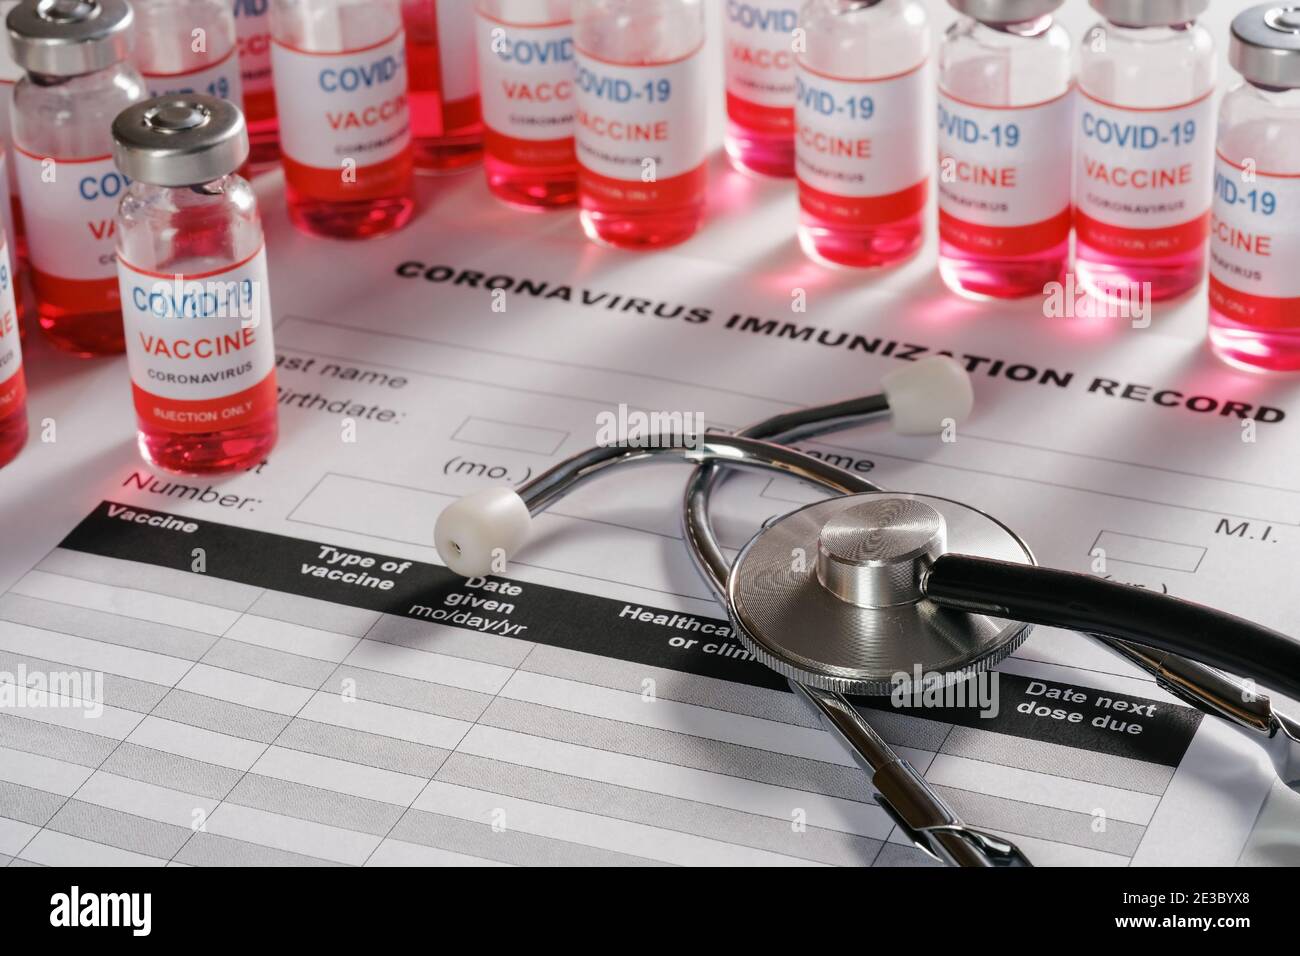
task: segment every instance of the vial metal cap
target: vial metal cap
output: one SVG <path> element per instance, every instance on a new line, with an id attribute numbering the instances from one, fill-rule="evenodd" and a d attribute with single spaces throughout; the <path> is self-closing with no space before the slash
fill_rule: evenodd
<path id="1" fill-rule="evenodd" d="M 1247 81 L 1257 85 L 1279 89 L 1300 89 L 1300 2 L 1275 2 L 1252 7 L 1237 15 L 1232 22 L 1229 58 L 1232 65 Z"/>
<path id="2" fill-rule="evenodd" d="M 1020 23 L 1036 19 L 1054 12 L 1063 4 L 1064 0 L 948 0 L 949 4 L 957 11 L 980 22 L 997 24 Z"/>
<path id="3" fill-rule="evenodd" d="M 28 72 L 53 76 L 69 76 L 85 74 L 108 68 L 128 58 L 131 51 L 133 14 L 127 0 L 24 0 L 9 12 L 6 23 L 15 62 Z"/>
<path id="4" fill-rule="evenodd" d="M 233 172 L 243 164 L 249 153 L 249 141 L 244 117 L 238 108 L 227 100 L 200 94 L 175 94 L 150 99 L 132 105 L 119 114 L 112 125 L 114 159 L 118 168 L 131 179 L 159 186 L 176 187 L 190 186 L 213 181 Z"/>
<path id="5" fill-rule="evenodd" d="M 1142 27 L 1164 26 L 1191 22 L 1203 14 L 1209 7 L 1209 0 L 1089 0 L 1091 6 L 1107 20 L 1113 23 L 1125 26 Z"/>

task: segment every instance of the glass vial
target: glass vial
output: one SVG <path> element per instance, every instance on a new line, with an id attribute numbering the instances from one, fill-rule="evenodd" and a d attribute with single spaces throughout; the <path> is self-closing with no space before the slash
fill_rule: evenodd
<path id="1" fill-rule="evenodd" d="M 1216 70 L 1212 36 L 1194 20 L 1207 9 L 1209 0 L 1089 0 L 1106 21 L 1091 28 L 1081 42 L 1080 101 L 1077 112 L 1075 186 L 1076 270 L 1083 286 L 1097 296 L 1127 302 L 1139 295 L 1157 301 L 1176 297 L 1198 286 L 1204 274 L 1213 178 L 1213 95 Z"/>
<path id="2" fill-rule="evenodd" d="M 146 92 L 151 97 L 177 93 L 200 93 L 227 99 L 237 104 L 242 103 L 242 88 L 235 20 L 229 0 L 130 0 L 135 17 L 133 59 L 145 80 Z"/>
<path id="3" fill-rule="evenodd" d="M 16 307 L 11 254 L 7 242 L 7 236 L 0 235 L 0 468 L 14 459 L 23 447 L 28 437 L 25 379 L 22 364 L 21 345 Z"/>
<path id="4" fill-rule="evenodd" d="M 527 208 L 555 208 L 577 200 L 577 164 L 574 152 L 574 71 L 571 0 L 477 0 L 478 59 L 484 132 L 484 163 L 490 190 L 502 201 Z"/>
<path id="5" fill-rule="evenodd" d="M 14 86 L 23 75 L 23 71 L 14 60 L 9 42 L 0 40 L 0 144 L 5 148 L 7 157 L 3 187 L 6 191 L 9 206 L 0 208 L 0 212 L 9 242 L 11 258 L 16 262 L 23 262 L 26 257 L 25 239 L 16 175 L 16 168 L 12 160 L 13 152 L 11 113 Z M 21 294 L 18 298 L 20 310 L 22 306 Z"/>
<path id="6" fill-rule="evenodd" d="M 264 459 L 277 437 L 277 389 L 265 247 L 255 196 L 249 183 L 234 172 L 247 160 L 249 145 L 242 113 L 229 101 L 197 93 L 154 98 L 127 109 L 113 122 L 114 159 L 132 183 L 120 203 L 117 221 L 118 264 L 132 389 L 139 427 L 139 447 L 146 461 L 179 474 L 217 473 L 250 467 Z"/>
<path id="7" fill-rule="evenodd" d="M 794 0 L 727 0 L 724 6 L 724 51 L 727 119 L 726 150 L 734 166 L 742 170 L 777 177 L 794 177 L 794 32 L 797 27 L 799 4 Z"/>
<path id="8" fill-rule="evenodd" d="M 250 141 L 250 164 L 255 167 L 278 163 L 280 159 L 278 124 L 271 63 L 270 0 L 232 0 L 237 34 L 244 110 Z"/>
<path id="9" fill-rule="evenodd" d="M 949 0 L 950 5 L 965 16 L 947 29 L 938 52 L 938 197 L 941 276 L 953 291 L 977 298 L 1015 298 L 1042 294 L 1048 284 L 1065 280 L 1069 257 L 1073 113 L 1070 39 L 1051 16 L 1064 0 Z"/>
<path id="10" fill-rule="evenodd" d="M 366 238 L 388 233 L 405 225 L 415 211 L 411 140 L 411 123 L 407 94 L 406 47 L 398 0 L 272 0 L 273 68 L 277 102 L 284 107 L 278 116 L 289 213 L 294 224 L 309 234 L 342 238 Z"/>
<path id="11" fill-rule="evenodd" d="M 703 55 L 705 27 L 701 0 L 575 0 L 573 8 L 577 72 L 576 104 L 580 218 L 585 232 L 591 240 L 619 247 L 639 249 L 661 247 L 685 240 L 699 228 L 705 209 L 708 148 L 704 104 L 710 84 Z"/>
<path id="12" fill-rule="evenodd" d="M 143 82 L 129 59 L 133 15 L 126 0 L 23 0 L 6 18 L 15 59 L 27 74 L 15 85 L 12 112 L 14 159 L 24 213 L 28 252 L 40 326 L 57 347 L 84 357 L 121 352 L 124 346 L 114 253 L 114 211 L 127 183 L 112 163 L 111 121 L 122 109 L 145 97 Z"/>
<path id="13" fill-rule="evenodd" d="M 800 241 L 807 255 L 819 261 L 854 267 L 881 267 L 898 263 L 914 254 L 922 244 L 931 165 L 928 57 L 930 37 L 924 10 L 916 0 L 809 0 L 799 16 L 807 48 L 796 60 L 796 166 L 800 206 Z"/>
<path id="14" fill-rule="evenodd" d="M 476 63 L 474 0 L 402 0 L 402 13 L 406 25 L 412 118 L 416 168 L 421 173 L 436 174 L 457 172 L 477 164 L 483 156 L 483 125 L 480 113 L 478 69 Z"/>
<path id="15" fill-rule="evenodd" d="M 1235 364 L 1274 370 L 1300 370 L 1300 4 L 1274 2 L 1250 8 L 1237 16 L 1232 23 L 1230 61 L 1244 80 L 1226 95 L 1220 109 L 1210 263 L 1210 340 L 1218 355 Z"/>

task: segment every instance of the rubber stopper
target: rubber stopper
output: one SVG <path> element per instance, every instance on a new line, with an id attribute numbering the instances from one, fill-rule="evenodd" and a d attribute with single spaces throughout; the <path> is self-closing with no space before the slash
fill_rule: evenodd
<path id="1" fill-rule="evenodd" d="M 511 488 L 499 487 L 476 492 L 459 499 L 444 509 L 437 519 L 434 533 L 435 547 L 446 566 L 455 573 L 468 577 L 503 573 L 507 563 L 526 541 L 530 532 L 531 516 L 523 500 Z"/>
<path id="2" fill-rule="evenodd" d="M 902 435 L 927 435 L 940 433 L 952 423 L 959 424 L 968 418 L 973 408 L 974 392 L 969 375 L 956 360 L 947 356 L 932 356 L 891 372 L 882 379 L 881 386 L 891 410 L 894 430 Z"/>

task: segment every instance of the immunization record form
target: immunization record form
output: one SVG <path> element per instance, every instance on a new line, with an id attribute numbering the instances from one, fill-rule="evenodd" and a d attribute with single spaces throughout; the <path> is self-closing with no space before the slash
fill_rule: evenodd
<path id="1" fill-rule="evenodd" d="M 286 224 L 276 177 L 259 182 L 269 235 L 283 437 L 268 462 L 227 480 L 176 478 L 145 468 L 133 447 L 133 416 L 124 362 L 76 363 L 28 336 L 33 440 L 0 480 L 0 864 L 311 864 L 924 864 L 875 802 L 863 774 L 779 679 L 746 655 L 688 562 L 677 523 L 685 468 L 655 464 L 581 490 L 538 519 L 536 536 L 503 578 L 463 581 L 442 568 L 431 545 L 435 517 L 455 497 L 497 483 L 517 484 L 595 441 L 600 413 L 679 412 L 730 429 L 787 409 L 874 391 L 881 375 L 928 354 L 951 352 L 973 372 L 977 410 L 950 443 L 865 428 L 801 446 L 889 488 L 960 498 L 1015 526 L 1043 562 L 1167 591 L 1295 631 L 1300 601 L 1293 575 L 1300 553 L 1300 399 L 1295 382 L 1229 371 L 1158 313 L 1148 329 L 1120 319 L 1044 318 L 1042 302 L 994 308 L 952 300 L 933 278 L 928 254 L 882 284 L 808 264 L 793 242 L 790 190 L 746 180 L 716 164 L 713 219 L 699 239 L 648 259 L 584 243 L 572 215 L 524 217 L 488 202 L 475 176 L 426 187 L 422 217 L 398 236 L 365 245 L 307 240 Z M 870 721 L 971 824 L 1010 836 L 1038 864 L 1250 863 L 1284 851 L 1249 837 L 1275 777 L 1256 744 L 1164 695 L 1151 681 L 1083 637 L 1042 628 L 1000 670 L 995 708 L 936 709 L 862 700 Z M 763 520 L 815 499 L 810 487 L 750 476 L 731 481 L 717 498 L 721 535 L 734 552 Z"/>

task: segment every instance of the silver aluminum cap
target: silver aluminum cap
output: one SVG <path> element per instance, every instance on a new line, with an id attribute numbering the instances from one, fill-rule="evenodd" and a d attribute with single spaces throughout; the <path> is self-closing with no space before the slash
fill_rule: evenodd
<path id="1" fill-rule="evenodd" d="M 1232 22 L 1229 58 L 1233 67 L 1250 83 L 1278 89 L 1300 88 L 1300 3 L 1279 3 L 1275 2 L 1252 7 L 1236 16 Z"/>
<path id="2" fill-rule="evenodd" d="M 948 0 L 949 4 L 960 13 L 983 23 L 1003 24 L 1008 23 L 1021 23 L 1039 18 L 1054 12 L 1063 4 L 1064 0 Z"/>
<path id="3" fill-rule="evenodd" d="M 15 62 L 28 72 L 52 76 L 68 76 L 85 74 L 108 68 L 128 58 L 131 50 L 133 14 L 127 0 L 24 0 L 9 12 L 6 21 Z"/>
<path id="4" fill-rule="evenodd" d="M 179 187 L 211 182 L 235 171 L 244 163 L 249 153 L 249 141 L 244 117 L 238 108 L 226 100 L 200 94 L 178 94 L 153 98 L 130 106 L 119 114 L 112 125 L 114 159 L 118 168 L 131 179 L 159 186 Z"/>
<path id="5" fill-rule="evenodd" d="M 1123 26 L 1148 27 L 1171 25 L 1191 22 L 1203 14 L 1209 7 L 1209 0 L 1089 0 L 1091 6 L 1107 20 Z"/>

